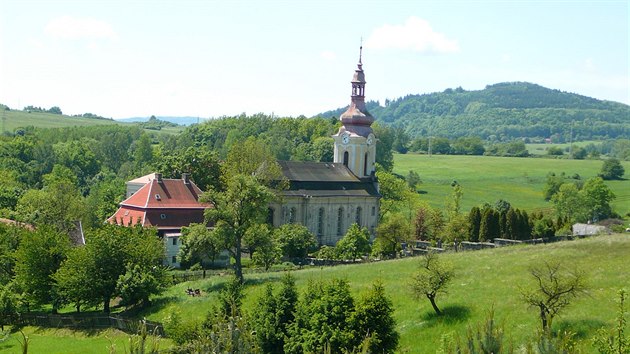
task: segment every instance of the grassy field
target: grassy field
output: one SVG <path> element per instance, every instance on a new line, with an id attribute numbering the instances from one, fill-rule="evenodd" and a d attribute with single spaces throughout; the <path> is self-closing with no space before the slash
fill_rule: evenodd
<path id="1" fill-rule="evenodd" d="M 428 301 L 414 299 L 409 290 L 409 280 L 418 265 L 418 259 L 414 258 L 327 268 L 311 268 L 293 272 L 301 292 L 309 280 L 347 279 L 355 295 L 365 291 L 376 280 L 382 281 L 395 309 L 394 315 L 401 338 L 399 352 L 410 353 L 435 353 L 442 336 L 450 333 L 464 336 L 468 326 L 483 322 L 490 308 L 495 309 L 495 319 L 505 327 L 506 336 L 515 344 L 520 344 L 531 339 L 539 325 L 536 311 L 527 307 L 520 298 L 519 288 L 533 286 L 528 274 L 528 268 L 548 260 L 557 260 L 570 267 L 576 267 L 586 271 L 589 286 L 586 294 L 577 300 L 554 321 L 554 330 L 564 329 L 574 331 L 584 353 L 594 352 L 589 340 L 598 328 L 611 325 L 615 316 L 615 298 L 617 290 L 623 287 L 630 288 L 630 273 L 623 271 L 627 266 L 627 258 L 630 253 L 630 235 L 612 235 L 546 245 L 509 247 L 492 250 L 445 254 L 443 258 L 454 264 L 457 274 L 447 294 L 438 298 L 438 303 L 447 314 L 439 319 L 435 316 Z M 218 292 L 228 277 L 214 277 L 209 279 L 179 284 L 171 288 L 154 302 L 154 306 L 144 314 L 148 319 L 162 321 L 172 313 L 178 312 L 182 318 L 202 319 L 212 304 L 216 304 Z M 263 293 L 264 284 L 268 282 L 279 282 L 282 273 L 265 273 L 257 275 L 248 275 L 244 305 L 245 311 L 253 309 L 256 298 Z M 203 297 L 191 297 L 185 294 L 185 288 L 202 288 Z"/>
<path id="2" fill-rule="evenodd" d="M 530 211 L 538 209 L 550 209 L 551 205 L 543 199 L 542 192 L 548 172 L 559 174 L 564 171 L 567 175 L 579 174 L 584 180 L 598 175 L 603 163 L 601 160 L 584 160 L 474 156 L 395 154 L 394 172 L 405 176 L 412 170 L 418 173 L 422 181 L 418 187 L 422 199 L 427 201 L 431 206 L 443 208 L 447 196 L 451 195 L 451 183 L 456 180 L 463 188 L 462 211 L 468 211 L 472 207 L 487 202 L 492 204 L 501 199 L 509 201 L 514 207 Z M 630 179 L 619 181 L 607 181 L 606 183 L 617 196 L 612 208 L 622 215 L 630 212 Z M 630 162 L 622 162 L 626 172 L 626 179 L 630 173 Z"/>
<path id="3" fill-rule="evenodd" d="M 34 112 L 30 113 L 12 110 L 13 111 L 0 111 L 0 127 L 6 131 L 13 132 L 15 129 L 28 126 L 32 126 L 42 128 L 54 128 L 74 126 L 87 126 L 98 125 L 123 124 L 112 120 L 85 118 L 73 117 L 55 114 Z"/>
<path id="4" fill-rule="evenodd" d="M 48 113 L 43 113 L 35 112 L 29 113 L 22 111 L 5 111 L 3 109 L 0 113 L 0 130 L 4 131 L 13 132 L 18 128 L 22 128 L 28 126 L 33 126 L 39 128 L 57 128 L 79 126 L 110 125 L 115 124 L 131 126 L 136 123 L 125 123 L 112 120 L 75 117 Z M 185 128 L 185 126 L 179 126 L 175 127 L 167 127 L 160 130 L 144 130 L 150 134 L 165 134 L 169 135 L 181 133 Z"/>
<path id="5" fill-rule="evenodd" d="M 23 329 L 24 333 L 29 338 L 29 353 L 66 354 L 94 354 L 117 353 L 129 353 L 129 337 L 126 333 L 113 329 L 84 331 L 65 329 L 47 329 L 35 327 L 27 327 Z M 12 334 L 6 341 L 0 343 L 0 353 L 21 353 L 21 347 L 17 339 L 22 340 L 21 334 L 17 332 Z M 170 340 L 161 338 L 159 341 L 159 349 L 165 349 L 172 345 Z"/>

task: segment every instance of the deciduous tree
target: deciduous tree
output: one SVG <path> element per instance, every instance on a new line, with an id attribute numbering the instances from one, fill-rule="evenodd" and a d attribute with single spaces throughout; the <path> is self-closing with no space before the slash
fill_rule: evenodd
<path id="1" fill-rule="evenodd" d="M 350 226 L 350 227 L 344 237 L 338 241 L 335 247 L 339 258 L 353 261 L 366 254 L 369 254 L 371 249 L 369 241 L 370 237 L 369 231 L 365 228 L 361 228 L 355 223 Z"/>
<path id="2" fill-rule="evenodd" d="M 411 288 L 416 298 L 425 297 L 429 300 L 437 316 L 442 314 L 436 303 L 436 298 L 438 294 L 445 293 L 447 287 L 451 281 L 454 275 L 454 271 L 452 265 L 443 261 L 436 253 L 430 252 L 421 258 L 420 269 L 414 274 L 412 279 Z"/>

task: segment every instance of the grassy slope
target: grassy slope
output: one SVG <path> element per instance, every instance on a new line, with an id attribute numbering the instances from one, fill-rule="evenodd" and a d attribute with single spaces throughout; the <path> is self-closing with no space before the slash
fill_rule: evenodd
<path id="1" fill-rule="evenodd" d="M 492 204 L 500 199 L 508 200 L 514 207 L 529 210 L 550 208 L 551 204 L 543 200 L 542 192 L 548 172 L 560 173 L 564 172 L 568 175 L 579 174 L 584 180 L 596 176 L 604 162 L 597 160 L 580 160 L 533 158 L 511 158 L 505 157 L 471 156 L 396 154 L 394 158 L 394 172 L 406 176 L 411 169 L 418 173 L 423 183 L 418 186 L 422 199 L 427 201 L 431 206 L 443 208 L 446 197 L 451 195 L 451 184 L 454 179 L 463 187 L 462 210 L 467 211 L 474 206 L 487 202 Z M 613 208 L 622 215 L 630 211 L 630 179 L 621 181 L 607 181 L 606 183 L 618 198 L 613 202 Z M 630 173 L 630 162 L 622 162 L 626 172 L 626 178 Z"/>
<path id="2" fill-rule="evenodd" d="M 558 260 L 569 266 L 584 269 L 587 273 L 590 287 L 587 295 L 577 300 L 554 322 L 554 329 L 567 328 L 577 333 L 583 348 L 588 352 L 592 352 L 589 339 L 597 328 L 611 324 L 615 314 L 614 298 L 618 288 L 630 286 L 630 273 L 623 271 L 627 266 L 627 258 L 630 253 L 630 235 L 614 235 L 548 245 L 517 247 L 444 255 L 445 259 L 455 264 L 457 275 L 447 295 L 438 298 L 438 303 L 448 314 L 443 318 L 435 318 L 427 300 L 415 301 L 408 290 L 409 279 L 418 265 L 417 258 L 410 258 L 369 264 L 307 269 L 294 272 L 298 286 L 302 291 L 309 280 L 344 278 L 349 281 L 353 292 L 357 294 L 365 290 L 376 280 L 382 281 L 394 304 L 397 326 L 401 335 L 400 352 L 419 353 L 435 353 L 442 335 L 453 332 L 464 336 L 468 325 L 482 322 L 490 308 L 494 307 L 498 322 L 504 324 L 507 336 L 517 344 L 528 340 L 537 329 L 539 325 L 535 310 L 528 309 L 519 298 L 519 287 L 530 285 L 527 268 L 547 260 Z M 183 318 L 202 319 L 210 307 L 216 303 L 217 294 L 227 277 L 215 277 L 209 279 L 180 284 L 171 288 L 155 301 L 155 306 L 145 313 L 148 319 L 162 321 L 172 312 L 179 312 Z M 255 299 L 262 294 L 264 283 L 278 281 L 282 275 L 278 273 L 247 275 L 246 299 L 243 306 L 249 311 L 255 304 Z M 204 296 L 195 298 L 185 295 L 185 289 L 189 287 L 202 289 Z"/>
<path id="3" fill-rule="evenodd" d="M 4 123 L 4 131 L 13 131 L 17 128 L 29 126 L 33 126 L 41 128 L 55 128 L 73 126 L 86 126 L 95 125 L 122 124 L 112 120 L 85 118 L 73 117 L 48 113 L 41 113 L 35 112 L 29 113 L 21 111 L 2 111 L 0 114 L 0 119 L 5 118 Z"/>

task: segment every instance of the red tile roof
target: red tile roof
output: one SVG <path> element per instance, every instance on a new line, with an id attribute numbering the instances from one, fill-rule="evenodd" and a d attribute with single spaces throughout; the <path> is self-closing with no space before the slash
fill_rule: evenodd
<path id="1" fill-rule="evenodd" d="M 139 224 L 146 227 L 156 227 L 160 229 L 179 229 L 192 223 L 204 223 L 204 209 L 211 207 L 209 203 L 202 203 L 197 200 L 202 192 L 193 182 L 186 183 L 181 179 L 153 179 L 142 187 L 134 194 L 119 204 L 120 208 L 107 221 L 118 225 L 129 226 Z"/>
<path id="2" fill-rule="evenodd" d="M 163 179 L 159 181 L 155 179 L 146 184 L 130 197 L 121 203 L 121 206 L 129 206 L 139 208 L 184 208 L 188 209 L 193 208 L 200 210 L 211 206 L 206 203 L 202 203 L 198 202 L 199 196 L 202 192 L 193 182 L 186 184 L 182 179 Z"/>

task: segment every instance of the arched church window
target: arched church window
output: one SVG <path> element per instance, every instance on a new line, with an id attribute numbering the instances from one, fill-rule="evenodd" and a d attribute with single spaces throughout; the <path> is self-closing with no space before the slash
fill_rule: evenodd
<path id="1" fill-rule="evenodd" d="M 324 209 L 325 208 L 321 207 L 318 212 L 318 219 L 317 230 L 317 234 L 320 238 L 323 234 L 324 224 Z"/>
<path id="2" fill-rule="evenodd" d="M 361 226 L 362 218 L 362 209 L 361 207 L 357 207 L 356 212 L 356 216 L 355 221 L 358 226 Z"/>
<path id="3" fill-rule="evenodd" d="M 343 159 L 343 163 L 347 168 L 349 161 L 349 153 L 350 152 L 346 151 L 345 150 Z"/>
<path id="4" fill-rule="evenodd" d="M 274 226 L 274 215 L 275 211 L 272 207 L 268 208 L 267 219 L 266 221 L 268 225 Z"/>
<path id="5" fill-rule="evenodd" d="M 340 236 L 342 235 L 343 229 L 343 209 L 341 206 L 338 210 L 337 223 L 337 235 Z"/>
<path id="6" fill-rule="evenodd" d="M 364 176 L 366 176 L 368 175 L 367 171 L 368 163 L 368 153 L 366 152 L 364 156 L 364 173 L 363 171 Z"/>
<path id="7" fill-rule="evenodd" d="M 295 207 L 293 207 L 290 209 L 289 216 L 289 223 L 295 223 L 296 221 L 296 215 L 297 211 Z"/>

